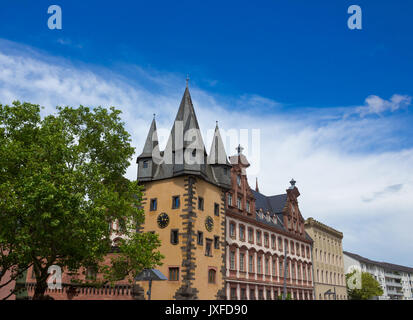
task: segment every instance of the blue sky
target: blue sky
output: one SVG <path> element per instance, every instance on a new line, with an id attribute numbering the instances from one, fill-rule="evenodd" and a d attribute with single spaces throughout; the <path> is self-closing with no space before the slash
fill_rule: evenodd
<path id="1" fill-rule="evenodd" d="M 272 1 L 122 1 L 49 1 L 3 1 L 0 5 L 0 103 L 6 104 L 16 99 L 43 104 L 50 113 L 57 104 L 115 105 L 123 110 L 125 122 L 132 135 L 134 145 L 139 153 L 153 113 L 157 113 L 158 125 L 169 130 L 183 92 L 186 74 L 190 74 L 191 91 L 202 129 L 213 128 L 217 119 L 222 129 L 261 129 L 261 150 L 250 155 L 257 165 L 250 169 L 250 182 L 254 185 L 257 176 L 262 190 L 267 195 L 284 192 L 291 177 L 295 178 L 302 194 L 300 202 L 303 217 L 311 216 L 344 232 L 344 249 L 375 259 L 413 266 L 413 237 L 409 227 L 413 222 L 413 138 L 411 105 L 413 93 L 413 2 L 403 0 L 309 1 L 302 0 Z M 63 15 L 63 30 L 47 29 L 47 7 L 53 4 L 61 5 Z M 363 30 L 349 30 L 347 26 L 347 8 L 353 4 L 360 5 L 363 13 Z M 136 177 L 136 167 L 132 164 L 127 177 Z M 233 153 L 233 146 L 227 146 L 228 153 Z"/>

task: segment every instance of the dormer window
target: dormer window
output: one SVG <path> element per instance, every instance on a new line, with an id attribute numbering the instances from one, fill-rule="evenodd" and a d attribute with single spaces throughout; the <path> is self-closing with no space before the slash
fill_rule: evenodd
<path id="1" fill-rule="evenodd" d="M 196 157 L 196 150 L 195 148 L 192 152 L 192 156 L 195 157 Z"/>
<path id="2" fill-rule="evenodd" d="M 148 168 L 148 160 L 144 160 L 146 161 L 143 161 L 143 168 Z"/>
<path id="3" fill-rule="evenodd" d="M 247 200 L 246 203 L 246 209 L 247 213 L 250 213 L 250 201 Z"/>

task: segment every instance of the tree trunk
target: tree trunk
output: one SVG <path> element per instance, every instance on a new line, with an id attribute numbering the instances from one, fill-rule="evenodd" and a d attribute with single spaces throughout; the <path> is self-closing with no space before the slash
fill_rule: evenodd
<path id="1" fill-rule="evenodd" d="M 44 300 L 45 298 L 45 292 L 48 286 L 46 280 L 46 279 L 42 280 L 41 280 L 36 283 L 35 290 L 33 298 L 33 300 Z"/>

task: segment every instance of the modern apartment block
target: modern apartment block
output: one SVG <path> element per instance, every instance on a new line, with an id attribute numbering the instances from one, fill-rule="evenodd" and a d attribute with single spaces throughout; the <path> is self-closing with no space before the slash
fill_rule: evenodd
<path id="1" fill-rule="evenodd" d="M 374 277 L 380 284 L 383 290 L 383 295 L 375 298 L 381 300 L 413 300 L 413 268 L 388 263 L 375 261 L 365 258 L 356 254 L 344 251 L 344 264 L 346 274 L 351 266 L 358 266 L 363 272 L 367 272 L 374 276 Z"/>

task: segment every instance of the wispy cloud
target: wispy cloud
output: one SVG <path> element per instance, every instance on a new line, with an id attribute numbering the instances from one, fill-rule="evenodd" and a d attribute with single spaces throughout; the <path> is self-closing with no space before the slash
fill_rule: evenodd
<path id="1" fill-rule="evenodd" d="M 402 189 L 403 185 L 404 184 L 397 184 L 389 186 L 388 186 L 380 191 L 374 192 L 372 196 L 366 197 L 363 196 L 362 199 L 365 202 L 370 202 L 379 198 L 380 197 L 391 195 L 391 194 L 399 192 Z"/>
<path id="2" fill-rule="evenodd" d="M 223 131 L 231 129 L 261 129 L 260 154 L 254 154 L 253 148 L 246 148 L 245 152 L 248 158 L 259 164 L 257 168 L 250 167 L 250 180 L 253 186 L 257 176 L 261 192 L 268 194 L 284 193 L 291 178 L 295 178 L 301 193 L 300 208 L 304 217 L 312 216 L 344 232 L 344 248 L 378 260 L 386 260 L 413 265 L 413 235 L 409 229 L 413 222 L 413 148 L 387 150 L 376 149 L 370 150 L 368 146 L 386 143 L 392 133 L 387 119 L 374 117 L 353 117 L 343 118 L 341 109 L 325 116 L 320 112 L 306 112 L 305 117 L 297 112 L 289 114 L 277 112 L 284 106 L 276 101 L 248 93 L 240 97 L 222 97 L 191 85 L 191 93 L 202 130 L 213 129 L 217 119 Z M 183 93 L 185 78 L 175 74 L 149 72 L 140 66 L 128 66 L 136 71 L 133 78 L 100 67 L 71 63 L 63 59 L 48 56 L 26 47 L 9 50 L 10 42 L 1 42 L 0 47 L 0 104 L 10 103 L 16 99 L 40 104 L 46 107 L 45 113 L 53 112 L 56 105 L 116 106 L 123 111 L 122 117 L 136 147 L 136 155 L 141 151 L 153 113 L 157 114 L 158 127 L 169 131 Z M 390 100 L 369 96 L 359 113 L 364 115 L 396 111 L 410 105 L 410 96 L 394 95 Z M 128 179 L 136 179 L 136 166 L 133 160 L 127 174 Z M 235 154 L 235 146 L 227 144 L 227 153 Z M 271 112 L 256 112 L 260 106 Z M 391 246 L 398 250 L 389 250 Z"/>

